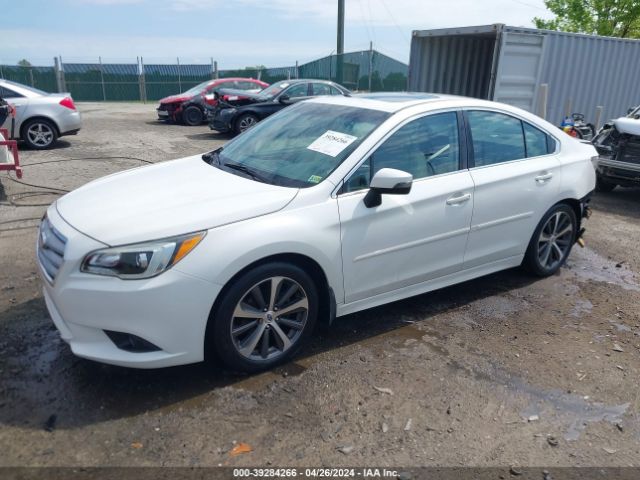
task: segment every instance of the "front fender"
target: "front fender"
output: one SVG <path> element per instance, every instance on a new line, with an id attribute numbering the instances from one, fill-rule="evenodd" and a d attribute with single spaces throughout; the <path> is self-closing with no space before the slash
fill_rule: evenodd
<path id="1" fill-rule="evenodd" d="M 344 303 L 344 290 L 342 276 L 342 261 L 340 243 L 340 225 L 336 200 L 329 198 L 326 202 L 301 208 L 282 211 L 212 229 L 194 251 L 175 267 L 185 273 L 199 277 L 215 284 L 224 286 L 239 272 L 253 263 L 275 255 L 288 254 L 296 254 L 305 256 L 316 262 L 324 272 L 330 287 L 334 293 L 338 304 Z"/>

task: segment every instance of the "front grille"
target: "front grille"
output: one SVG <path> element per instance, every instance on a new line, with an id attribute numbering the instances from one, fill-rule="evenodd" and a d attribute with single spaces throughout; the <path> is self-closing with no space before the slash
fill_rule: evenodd
<path id="1" fill-rule="evenodd" d="M 620 150 L 617 160 L 629 163 L 640 164 L 640 141 L 637 137 L 633 137 L 626 142 L 626 143 Z"/>
<path id="2" fill-rule="evenodd" d="M 45 216 L 42 221 L 39 228 L 37 247 L 37 254 L 39 262 L 47 278 L 50 282 L 54 281 L 64 260 L 64 254 L 67 238 L 54 228 L 47 217 Z"/>

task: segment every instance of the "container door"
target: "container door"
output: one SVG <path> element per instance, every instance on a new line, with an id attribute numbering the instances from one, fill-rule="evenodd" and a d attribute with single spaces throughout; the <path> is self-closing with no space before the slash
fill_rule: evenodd
<path id="1" fill-rule="evenodd" d="M 500 55 L 496 77 L 493 100 L 518 107 L 533 113 L 537 113 L 538 93 L 538 88 L 543 64 L 545 36 L 537 34 L 512 32 L 503 32 Z"/>

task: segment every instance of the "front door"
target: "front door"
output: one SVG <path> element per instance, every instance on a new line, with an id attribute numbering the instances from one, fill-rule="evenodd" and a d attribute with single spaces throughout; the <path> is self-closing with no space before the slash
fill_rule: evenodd
<path id="1" fill-rule="evenodd" d="M 473 209 L 473 182 L 468 170 L 462 167 L 457 112 L 444 112 L 424 116 L 408 121 L 384 140 L 357 170 L 347 179 L 338 199 L 340 217 L 345 297 L 345 304 L 409 286 L 461 270 Z M 381 205 L 371 208 L 365 206 L 363 200 L 373 174 L 381 168 L 394 168 L 411 173 L 414 179 L 411 191 L 408 195 L 383 195 Z"/>

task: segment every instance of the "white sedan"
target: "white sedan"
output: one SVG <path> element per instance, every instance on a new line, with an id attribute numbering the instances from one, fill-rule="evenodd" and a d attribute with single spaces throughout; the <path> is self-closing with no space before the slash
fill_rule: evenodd
<path id="1" fill-rule="evenodd" d="M 540 118 L 511 106 L 467 98 L 424 94 L 374 94 L 350 97 L 323 97 L 296 104 L 265 120 L 213 152 L 115 174 L 82 186 L 50 206 L 40 227 L 37 254 L 44 282 L 44 296 L 52 319 L 75 355 L 115 365 L 150 368 L 198 362 L 213 353 L 235 370 L 258 371 L 290 359 L 312 334 L 316 323 L 521 265 L 540 277 L 557 272 L 584 231 L 581 224 L 595 183 L 594 148 L 575 140 Z"/>

